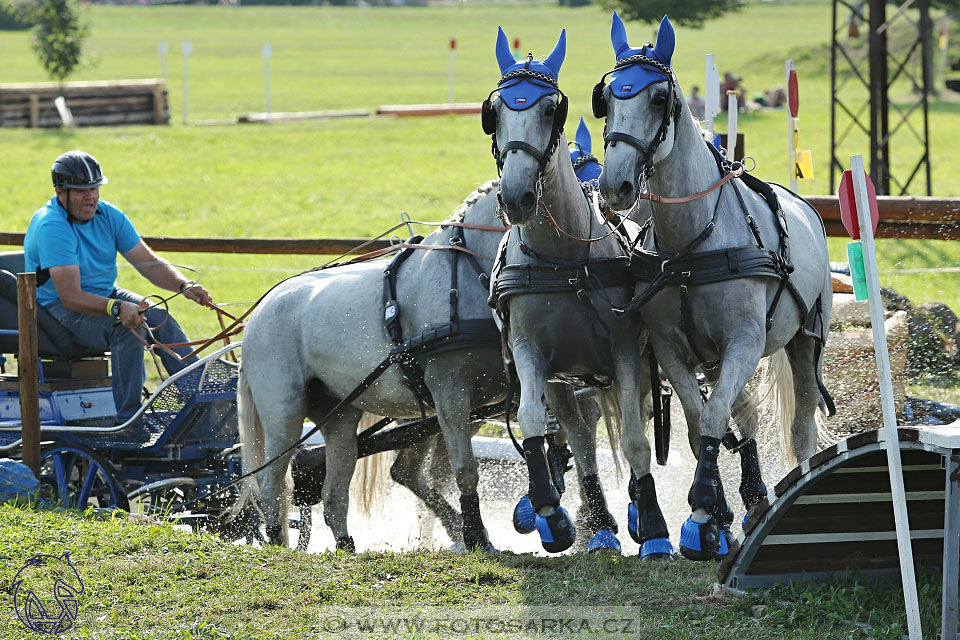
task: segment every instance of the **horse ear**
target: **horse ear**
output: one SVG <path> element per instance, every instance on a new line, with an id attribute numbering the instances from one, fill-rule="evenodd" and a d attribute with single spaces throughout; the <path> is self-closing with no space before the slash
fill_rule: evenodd
<path id="1" fill-rule="evenodd" d="M 661 21 L 657 36 L 654 52 L 655 57 L 669 66 L 675 47 L 675 33 L 667 15 L 664 15 Z"/>
<path id="2" fill-rule="evenodd" d="M 612 17 L 611 36 L 611 41 L 616 56 L 619 58 L 622 53 L 629 49 L 629 45 L 627 41 L 627 37 L 624 23 L 615 10 Z"/>
<path id="3" fill-rule="evenodd" d="M 575 140 L 580 147 L 582 153 L 586 155 L 591 153 L 591 136 L 583 118 L 581 116 L 578 128 L 576 132 Z"/>
<path id="4" fill-rule="evenodd" d="M 544 61 L 544 64 L 553 71 L 556 76 L 559 76 L 560 69 L 564 61 L 566 42 L 565 29 L 563 29 L 556 45 L 554 49 Z"/>
<path id="5" fill-rule="evenodd" d="M 496 55 L 501 74 L 505 73 L 508 68 L 516 62 L 505 34 L 502 27 L 498 27 L 498 33 L 496 45 Z"/>

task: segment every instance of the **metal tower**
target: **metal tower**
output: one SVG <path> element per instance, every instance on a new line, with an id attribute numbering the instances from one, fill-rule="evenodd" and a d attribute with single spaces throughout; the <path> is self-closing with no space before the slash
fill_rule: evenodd
<path id="1" fill-rule="evenodd" d="M 928 90 L 932 89 L 932 27 L 926 0 L 910 0 L 888 6 L 888 0 L 833 0 L 833 19 L 831 65 L 831 160 L 830 193 L 836 192 L 836 177 L 845 169 L 850 155 L 862 154 L 869 140 L 869 172 L 879 195 L 907 195 L 917 175 L 924 169 L 926 196 L 932 193 L 928 132 Z M 891 152 L 895 139 L 898 156 L 894 157 Z"/>

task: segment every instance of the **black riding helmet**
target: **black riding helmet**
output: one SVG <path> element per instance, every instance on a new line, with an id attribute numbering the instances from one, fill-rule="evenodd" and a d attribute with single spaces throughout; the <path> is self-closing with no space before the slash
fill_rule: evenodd
<path id="1" fill-rule="evenodd" d="M 99 164 L 94 157 L 84 151 L 74 150 L 60 155 L 54 162 L 51 169 L 53 185 L 64 189 L 86 189 L 98 187 L 109 182 L 103 175 Z"/>

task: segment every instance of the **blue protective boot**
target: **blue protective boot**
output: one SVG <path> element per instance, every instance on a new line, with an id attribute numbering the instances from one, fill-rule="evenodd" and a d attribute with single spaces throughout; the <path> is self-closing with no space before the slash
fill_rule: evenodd
<path id="1" fill-rule="evenodd" d="M 543 548 L 550 553 L 556 553 L 566 550 L 575 542 L 575 527 L 572 520 L 565 510 L 559 506 L 559 494 L 552 482 L 544 449 L 544 436 L 525 438 L 522 445 L 529 476 L 528 498 L 536 515 L 534 524 L 540 535 Z M 550 515 L 540 515 L 545 512 Z"/>
<path id="2" fill-rule="evenodd" d="M 668 528 L 657 500 L 653 476 L 648 473 L 638 480 L 633 472 L 627 489 L 632 502 L 628 505 L 628 530 L 634 541 L 641 545 L 639 555 L 642 560 L 671 559 L 675 550 L 669 540 Z"/>

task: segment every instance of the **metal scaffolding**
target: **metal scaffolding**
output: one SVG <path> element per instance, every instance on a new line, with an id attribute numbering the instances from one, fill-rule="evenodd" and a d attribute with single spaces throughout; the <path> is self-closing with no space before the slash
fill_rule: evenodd
<path id="1" fill-rule="evenodd" d="M 932 87 L 932 29 L 927 0 L 906 0 L 887 15 L 887 0 L 833 0 L 833 21 L 831 63 L 831 160 L 830 191 L 835 193 L 837 176 L 845 169 L 848 156 L 861 153 L 869 140 L 869 172 L 879 195 L 906 195 L 922 168 L 925 173 L 925 195 L 932 195 L 931 173 L 928 134 L 928 92 Z M 897 139 L 899 155 L 895 163 L 891 154 L 893 140 Z"/>

